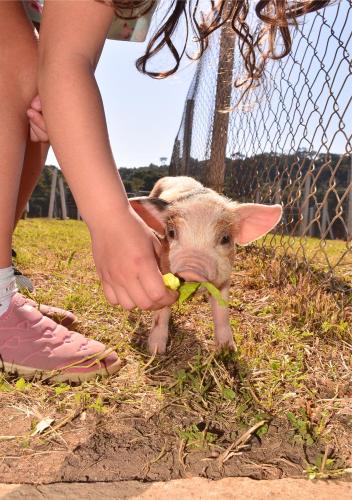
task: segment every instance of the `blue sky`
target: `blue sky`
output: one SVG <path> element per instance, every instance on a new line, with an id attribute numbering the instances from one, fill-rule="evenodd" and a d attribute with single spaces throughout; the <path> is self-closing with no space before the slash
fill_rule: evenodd
<path id="1" fill-rule="evenodd" d="M 195 64 L 186 59 L 181 70 L 175 75 L 163 80 L 155 80 L 139 73 L 135 67 L 135 61 L 144 51 L 145 43 L 121 42 L 107 40 L 97 69 L 96 76 L 103 99 L 114 156 L 118 167 L 130 167 L 145 166 L 153 163 L 160 164 L 160 157 L 164 156 L 170 158 L 174 140 L 180 124 L 185 99 L 192 76 L 195 68 Z M 58 165 L 57 160 L 51 150 L 46 163 Z"/>
<path id="2" fill-rule="evenodd" d="M 321 15 L 311 14 L 306 17 L 302 29 L 317 46 L 319 55 L 323 60 L 325 71 L 320 71 L 321 63 L 313 54 L 313 46 L 306 51 L 305 44 L 296 52 L 300 36 L 295 38 L 293 52 L 298 59 L 292 67 L 292 61 L 288 61 L 289 82 L 297 89 L 295 105 L 301 111 L 291 116 L 277 112 L 280 119 L 265 140 L 260 128 L 265 124 L 257 121 L 258 135 L 250 141 L 244 136 L 244 143 L 240 146 L 236 133 L 242 130 L 229 128 L 228 154 L 240 147 L 243 153 L 252 154 L 257 150 L 273 148 L 272 142 L 277 142 L 275 131 L 280 127 L 283 131 L 289 123 L 294 132 L 294 143 L 320 152 L 328 148 L 333 152 L 344 152 L 346 148 L 346 139 L 351 133 L 351 81 L 352 75 L 349 65 L 350 56 L 343 53 L 352 51 L 352 38 L 349 26 L 352 19 L 352 12 L 349 1 L 344 0 L 326 9 L 326 21 L 321 24 Z M 175 137 L 180 124 L 185 99 L 196 64 L 185 58 L 182 69 L 175 75 L 165 80 L 154 80 L 137 72 L 134 61 L 144 52 L 145 44 L 107 40 L 96 75 L 103 98 L 113 152 L 118 167 L 134 167 L 160 163 L 160 157 L 170 157 Z M 196 106 L 192 152 L 194 157 L 202 158 L 206 155 L 207 129 L 212 111 L 215 89 L 212 82 L 211 64 L 216 64 L 216 56 L 206 59 L 206 77 L 202 79 L 199 95 L 199 110 Z M 285 107 L 290 108 L 293 98 L 288 88 L 288 82 L 277 81 L 285 98 Z M 286 134 L 282 134 L 283 144 L 277 144 L 279 150 L 285 151 L 289 146 Z M 54 154 L 50 151 L 47 164 L 57 164 Z M 159 69 L 165 69 L 163 62 L 168 62 L 168 55 L 161 57 Z M 271 64 L 274 79 L 279 64 L 275 61 Z M 340 112 L 336 113 L 334 95 L 338 97 Z M 229 119 L 234 123 L 238 117 L 235 112 Z M 281 104 L 270 100 L 270 104 L 278 105 L 280 109 Z M 343 41 L 344 47 L 340 47 L 338 37 Z M 308 85 L 303 84 L 303 78 L 307 79 Z M 301 118 L 301 112 L 304 116 L 303 124 Z M 181 37 L 184 32 L 181 25 Z M 326 145 L 321 149 L 322 141 Z M 214 46 L 209 52 L 214 52 Z M 314 97 L 309 97 L 311 91 Z M 251 118 L 249 113 L 246 120 Z"/>

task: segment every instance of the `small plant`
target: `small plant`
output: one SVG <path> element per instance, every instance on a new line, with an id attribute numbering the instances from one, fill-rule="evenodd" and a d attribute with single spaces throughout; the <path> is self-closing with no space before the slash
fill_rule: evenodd
<path id="1" fill-rule="evenodd" d="M 192 448 L 202 449 L 206 448 L 210 444 L 215 443 L 217 439 L 217 435 L 206 430 L 201 431 L 196 424 L 194 424 L 183 430 L 179 430 L 178 433 L 179 438 L 185 441 L 188 446 Z"/>
<path id="2" fill-rule="evenodd" d="M 287 412 L 287 417 L 294 430 L 296 435 L 295 438 L 299 440 L 299 441 L 303 441 L 306 445 L 313 445 L 315 440 L 313 436 L 313 433 L 311 428 L 311 424 L 308 419 L 305 410 L 301 409 L 300 411 L 301 415 L 300 417 L 296 417 L 292 412 Z"/>
<path id="3" fill-rule="evenodd" d="M 32 385 L 33 384 L 28 383 L 24 378 L 20 378 L 16 381 L 15 386 L 16 390 L 22 392 L 24 392 L 30 389 Z"/>
<path id="4" fill-rule="evenodd" d="M 97 397 L 94 403 L 91 404 L 87 407 L 94 410 L 98 413 L 101 414 L 106 412 L 107 411 L 104 405 L 103 400 L 99 397 Z"/>
<path id="5" fill-rule="evenodd" d="M 348 472 L 348 469 L 342 468 L 336 466 L 336 458 L 329 458 L 327 452 L 324 454 L 319 454 L 315 460 L 313 464 L 308 464 L 305 470 L 305 472 L 310 480 L 321 479 L 335 478 L 341 476 L 347 472 Z"/>
<path id="6" fill-rule="evenodd" d="M 61 384 L 55 387 L 54 386 L 55 395 L 58 396 L 64 393 L 69 391 L 71 389 L 70 385 L 69 385 L 65 383 L 61 383 Z"/>

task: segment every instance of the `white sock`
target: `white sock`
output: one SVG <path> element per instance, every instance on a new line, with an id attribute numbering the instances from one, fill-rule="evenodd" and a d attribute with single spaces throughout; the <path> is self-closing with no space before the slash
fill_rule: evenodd
<path id="1" fill-rule="evenodd" d="M 14 271 L 13 266 L 6 268 L 0 268 L 0 316 L 6 312 L 10 304 L 12 298 L 18 290 L 17 289 Z"/>

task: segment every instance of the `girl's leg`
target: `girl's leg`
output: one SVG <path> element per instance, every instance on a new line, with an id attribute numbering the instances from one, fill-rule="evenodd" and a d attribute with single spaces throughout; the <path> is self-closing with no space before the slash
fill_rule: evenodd
<path id="1" fill-rule="evenodd" d="M 36 185 L 40 175 L 46 159 L 49 147 L 49 143 L 33 142 L 28 137 L 22 173 L 17 202 L 15 220 L 15 226 L 21 217 Z"/>
<path id="2" fill-rule="evenodd" d="M 16 208 L 24 160 L 27 148 L 28 122 L 26 111 L 36 92 L 37 52 L 37 43 L 31 26 L 24 12 L 22 1 L 2 0 L 0 4 L 0 185 L 0 357 L 1 361 L 0 368 L 8 372 L 16 372 L 22 375 L 32 376 L 40 372 L 59 380 L 79 381 L 94 377 L 99 374 L 113 373 L 119 369 L 121 363 L 114 352 L 107 351 L 103 344 L 86 338 L 75 332 L 70 332 L 64 327 L 45 317 L 23 297 L 16 293 L 11 258 L 11 248 L 12 234 L 16 218 Z"/>
<path id="3" fill-rule="evenodd" d="M 27 143 L 28 129 L 27 108 L 36 91 L 37 42 L 30 24 L 25 15 L 21 2 L 15 1 L 1 1 L 0 6 L 0 113 L 0 251 L 0 268 L 5 268 L 11 265 L 11 242 L 13 229 L 15 222 L 17 201 L 23 164 Z"/>

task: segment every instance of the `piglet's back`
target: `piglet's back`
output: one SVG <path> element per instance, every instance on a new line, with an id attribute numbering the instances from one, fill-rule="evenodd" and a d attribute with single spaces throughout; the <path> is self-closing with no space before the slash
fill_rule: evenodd
<path id="1" fill-rule="evenodd" d="M 208 191 L 202 184 L 190 177 L 184 176 L 179 176 L 177 177 L 166 177 L 162 178 L 156 183 L 149 196 L 152 197 L 157 197 L 162 199 L 168 202 L 172 202 L 189 195 L 195 194 L 201 191 Z"/>

